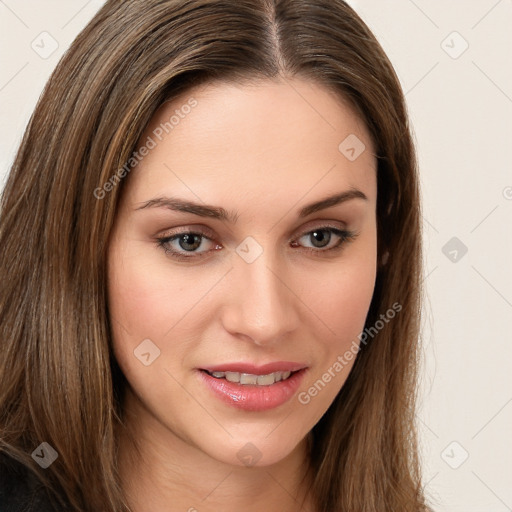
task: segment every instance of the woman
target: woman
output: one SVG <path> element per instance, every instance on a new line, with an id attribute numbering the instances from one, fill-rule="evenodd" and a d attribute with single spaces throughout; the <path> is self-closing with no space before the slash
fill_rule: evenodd
<path id="1" fill-rule="evenodd" d="M 426 511 L 417 452 L 414 415 L 421 276 L 420 213 L 416 162 L 402 91 L 392 67 L 373 35 L 352 9 L 340 0 L 108 1 L 70 47 L 48 83 L 28 127 L 2 196 L 0 247 L 2 262 L 0 393 L 0 439 L 4 464 L 1 500 L 14 510 L 31 502 L 35 510 L 119 511 L 302 510 L 315 511 Z"/>

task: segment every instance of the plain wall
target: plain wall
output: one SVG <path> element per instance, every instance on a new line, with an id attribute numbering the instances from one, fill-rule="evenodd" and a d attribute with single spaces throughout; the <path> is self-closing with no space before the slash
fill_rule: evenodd
<path id="1" fill-rule="evenodd" d="M 424 461 L 424 483 L 435 509 L 440 512 L 504 512 L 512 509 L 512 338 L 510 328 L 512 317 L 512 0 L 476 0 L 466 1 L 418 0 L 361 0 L 350 2 L 374 32 L 390 58 L 405 90 L 419 154 L 424 214 L 425 278 L 427 297 L 424 305 L 423 334 L 424 365 L 418 418 Z M 0 3 L 0 178 L 4 181 L 26 125 L 46 81 L 69 44 L 102 4 L 103 0 L 5 0 Z"/>

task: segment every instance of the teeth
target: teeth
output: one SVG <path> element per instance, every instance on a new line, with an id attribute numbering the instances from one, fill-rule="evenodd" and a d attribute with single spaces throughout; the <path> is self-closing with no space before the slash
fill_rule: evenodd
<path id="1" fill-rule="evenodd" d="M 271 385 L 275 383 L 276 381 L 276 377 L 273 373 L 268 375 L 263 375 L 257 376 L 257 384 L 260 385 Z"/>
<path id="2" fill-rule="evenodd" d="M 258 379 L 257 375 L 242 373 L 241 375 L 240 373 L 240 378 L 239 382 L 242 384 L 249 384 L 253 385 L 257 384 Z"/>
<path id="3" fill-rule="evenodd" d="M 231 382 L 239 383 L 240 381 L 240 373 L 236 372 L 225 372 L 225 379 Z"/>
<path id="4" fill-rule="evenodd" d="M 254 385 L 267 386 L 283 380 L 283 381 L 290 377 L 291 373 L 290 371 L 280 371 L 265 375 L 248 374 L 248 373 L 213 371 L 215 372 L 207 372 L 215 378 L 224 378 L 230 382 L 237 383 L 244 385 Z"/>

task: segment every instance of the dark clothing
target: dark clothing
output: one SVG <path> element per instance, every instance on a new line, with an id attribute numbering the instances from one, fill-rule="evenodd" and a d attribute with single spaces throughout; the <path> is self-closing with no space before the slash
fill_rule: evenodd
<path id="1" fill-rule="evenodd" d="M 52 506 L 50 500 L 50 496 L 42 484 L 30 470 L 4 453 L 0 453 L 0 512 L 58 512 Z"/>

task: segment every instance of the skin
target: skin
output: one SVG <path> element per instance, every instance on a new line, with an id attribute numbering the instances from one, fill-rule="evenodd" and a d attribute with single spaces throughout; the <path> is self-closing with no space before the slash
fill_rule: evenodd
<path id="1" fill-rule="evenodd" d="M 377 255 L 376 200 L 376 160 L 370 136 L 362 120 L 338 96 L 316 84 L 296 78 L 243 85 L 216 83 L 197 88 L 162 106 L 152 119 L 140 144 L 193 97 L 198 103 L 143 159 L 126 180 L 108 250 L 108 288 L 115 356 L 129 383 L 124 404 L 128 429 L 121 437 L 120 463 L 123 485 L 134 512 L 215 511 L 314 511 L 308 483 L 306 442 L 308 434 L 334 400 L 354 364 L 353 358 L 305 405 L 298 400 L 298 393 L 306 391 L 353 345 L 363 328 L 375 286 Z M 261 412 L 242 411 L 220 401 L 197 377 L 197 367 L 239 361 L 261 364 L 273 361 L 300 361 L 309 366 L 297 395 L 279 407 Z M 146 201 L 166 195 L 237 211 L 237 223 L 154 207 L 139 209 Z M 167 254 L 155 239 L 203 227 L 209 234 L 194 251 L 207 256 L 181 261 Z M 300 219 L 296 212 L 305 205 L 346 190 L 359 189 L 368 199 L 353 199 Z M 357 238 L 345 242 L 340 251 L 324 252 L 341 240 L 334 233 L 324 249 L 310 233 L 327 225 L 357 232 Z M 349 134 L 355 134 L 367 148 L 355 161 L 350 161 L 337 148 Z M 160 350 L 160 356 L 147 367 L 133 354 L 138 345 L 148 337 Z M 250 235 L 264 251 L 253 263 L 247 263 L 235 250 Z M 247 443 L 254 444 L 261 459 L 250 468 L 236 456 Z M 177 240 L 167 246 L 184 254 L 188 248 Z"/>

